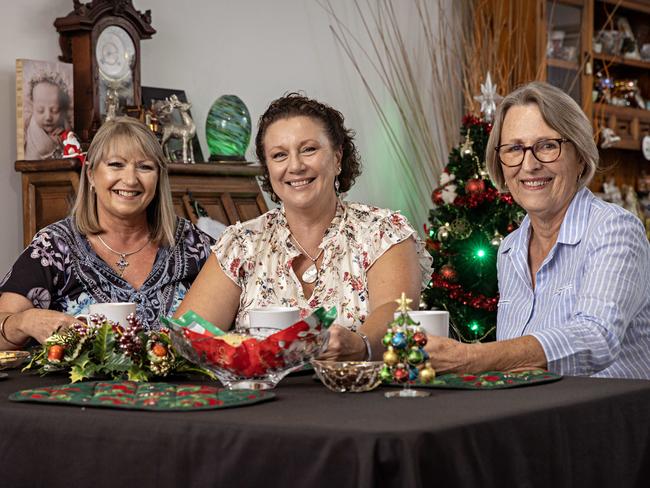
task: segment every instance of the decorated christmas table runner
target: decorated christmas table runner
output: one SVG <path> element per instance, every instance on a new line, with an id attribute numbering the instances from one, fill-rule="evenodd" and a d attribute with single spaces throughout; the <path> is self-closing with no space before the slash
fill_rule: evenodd
<path id="1" fill-rule="evenodd" d="M 276 394 L 266 391 L 240 390 L 226 390 L 212 386 L 193 384 L 174 384 L 155 382 L 114 381 L 92 381 L 23 390 L 10 395 L 9 400 L 21 402 L 33 402 L 56 403 L 94 407 L 101 407 L 164 411 L 183 411 L 217 409 L 249 405 L 273 399 Z"/>
<path id="2" fill-rule="evenodd" d="M 477 374 L 446 374 L 438 376 L 430 383 L 425 384 L 419 382 L 411 383 L 411 387 L 424 388 L 465 389 L 483 390 L 488 389 L 498 389 L 518 387 L 551 382 L 560 380 L 562 376 L 543 370 L 529 370 L 518 372 L 506 372 L 490 371 Z M 392 383 L 391 386 L 402 386 L 402 384 Z"/>

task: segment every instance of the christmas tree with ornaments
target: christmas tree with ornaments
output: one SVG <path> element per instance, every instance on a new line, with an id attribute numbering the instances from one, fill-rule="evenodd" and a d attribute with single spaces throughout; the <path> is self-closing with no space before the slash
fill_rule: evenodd
<path id="1" fill-rule="evenodd" d="M 457 338 L 464 342 L 473 342 L 494 340 L 496 336 L 496 322 L 498 295 L 497 270 L 496 264 L 498 249 L 504 237 L 517 228 L 524 215 L 523 210 L 515 204 L 510 194 L 499 192 L 490 181 L 485 166 L 485 153 L 496 104 L 496 88 L 487 77 L 487 82 L 481 86 L 482 96 L 476 97 L 481 103 L 482 116 L 467 115 L 463 118 L 461 130 L 462 143 L 450 152 L 448 163 L 440 177 L 440 185 L 431 193 L 434 206 L 430 213 L 430 227 L 424 226 L 428 236 L 426 245 L 433 258 L 433 270 L 431 282 L 422 295 L 427 308 L 444 309 L 450 313 L 450 325 Z"/>

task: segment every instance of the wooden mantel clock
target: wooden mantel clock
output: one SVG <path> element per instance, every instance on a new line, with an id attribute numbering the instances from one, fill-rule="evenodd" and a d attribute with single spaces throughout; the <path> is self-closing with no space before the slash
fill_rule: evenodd
<path id="1" fill-rule="evenodd" d="M 74 82 L 74 130 L 83 142 L 89 142 L 101 124 L 105 112 L 106 96 L 109 90 L 116 91 L 119 96 L 121 106 L 141 106 L 140 77 L 140 40 L 151 38 L 156 32 L 151 25 L 151 10 L 142 13 L 134 8 L 131 0 L 93 0 L 85 4 L 78 0 L 73 0 L 75 9 L 66 16 L 57 18 L 53 23 L 60 35 L 59 41 L 62 52 L 59 60 L 73 64 Z"/>

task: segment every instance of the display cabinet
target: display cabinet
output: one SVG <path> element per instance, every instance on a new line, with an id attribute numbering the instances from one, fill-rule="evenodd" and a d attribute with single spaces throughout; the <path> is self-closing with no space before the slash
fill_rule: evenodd
<path id="1" fill-rule="evenodd" d="M 530 22 L 536 31 L 535 54 L 542 78 L 566 91 L 581 105 L 593 123 L 601 155 L 601 167 L 592 184 L 592 190 L 601 191 L 603 181 L 614 179 L 618 187 L 628 185 L 640 190 L 639 179 L 646 172 L 650 172 L 650 162 L 643 157 L 641 147 L 643 138 L 650 134 L 650 0 L 538 0 L 534 19 L 530 15 Z M 608 141 L 604 131 L 605 128 L 613 130 L 614 139 Z"/>

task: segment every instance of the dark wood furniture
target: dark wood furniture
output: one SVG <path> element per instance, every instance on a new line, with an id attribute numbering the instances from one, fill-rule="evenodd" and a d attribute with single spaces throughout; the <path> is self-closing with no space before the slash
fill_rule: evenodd
<path id="1" fill-rule="evenodd" d="M 169 171 L 173 202 L 178 215 L 196 222 L 196 216 L 190 201 L 197 201 L 207 212 L 209 216 L 225 224 L 230 224 L 255 218 L 268 210 L 256 178 L 261 172 L 260 166 L 225 163 L 200 163 L 188 165 L 187 164 L 169 164 Z M 42 161 L 16 161 L 15 170 L 22 173 L 23 205 L 23 241 L 26 246 L 39 229 L 68 215 L 73 205 L 79 184 L 81 165 L 76 159 Z"/>

